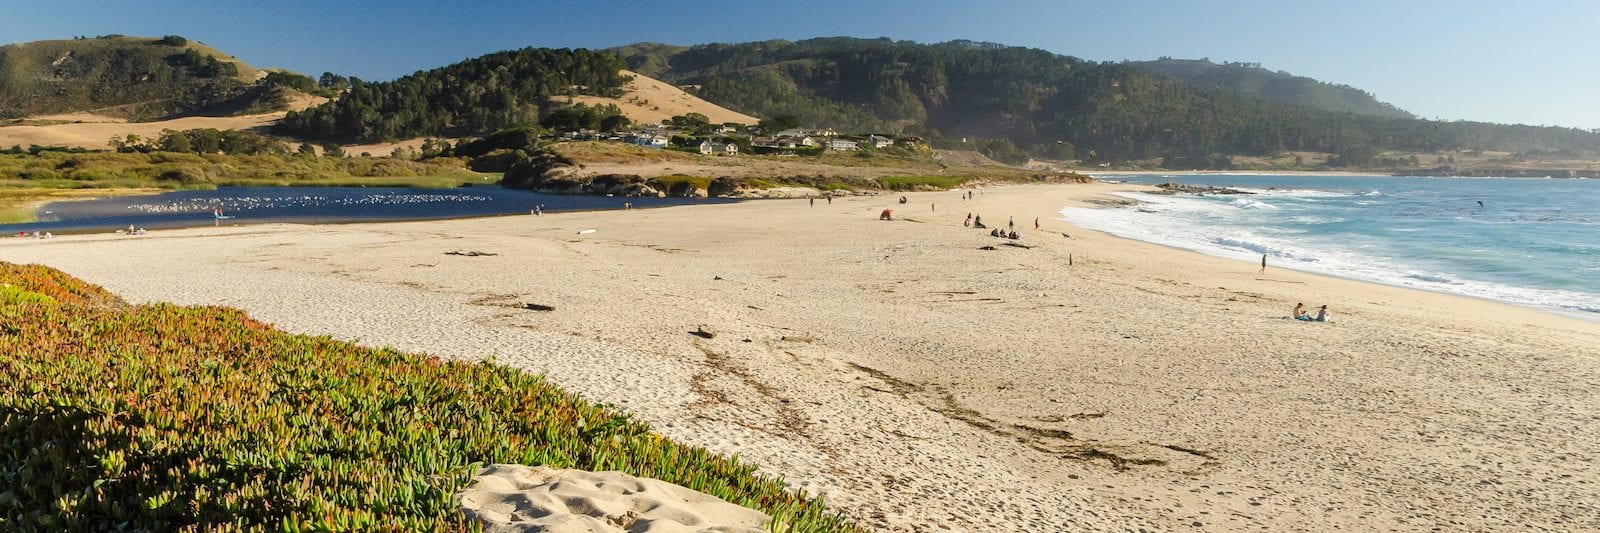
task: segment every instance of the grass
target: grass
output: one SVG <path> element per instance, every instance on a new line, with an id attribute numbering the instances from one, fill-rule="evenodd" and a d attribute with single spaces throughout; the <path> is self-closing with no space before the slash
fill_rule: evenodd
<path id="1" fill-rule="evenodd" d="M 628 415 L 564 393 L 538 376 L 495 364 L 449 361 L 277 331 L 228 308 L 128 304 L 103 290 L 46 267 L 0 263 L 0 440 L 0 531 L 82 530 L 471 530 L 453 497 L 483 464 L 510 463 L 624 472 L 684 485 L 770 514 L 774 531 L 864 531 L 816 500 L 786 490 L 782 481 L 757 474 L 754 466 L 665 439 Z"/>
<path id="2" fill-rule="evenodd" d="M 972 176 L 958 175 L 898 175 L 881 177 L 877 179 L 885 188 L 893 190 L 946 190 L 955 188 L 972 179 Z"/>

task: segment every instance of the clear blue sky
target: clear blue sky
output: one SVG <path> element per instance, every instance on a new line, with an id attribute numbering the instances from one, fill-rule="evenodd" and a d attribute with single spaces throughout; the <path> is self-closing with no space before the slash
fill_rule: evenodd
<path id="1" fill-rule="evenodd" d="M 1600 128 L 1600 2 L 1530 0 L 1517 2 L 1372 0 L 1328 1 L 1033 1 L 1003 2 L 902 0 L 685 2 L 640 0 L 587 2 L 491 0 L 473 2 L 340 0 L 317 2 L 297 0 L 237 1 L 21 0 L 0 7 L 0 43 L 116 33 L 153 36 L 177 34 L 210 44 L 257 66 L 286 68 L 314 76 L 327 71 L 380 81 L 498 50 L 533 46 L 598 48 L 644 41 L 689 44 L 830 36 L 886 37 L 927 42 L 966 39 L 1032 47 L 1093 60 L 1151 59 L 1162 56 L 1262 63 L 1264 67 L 1358 87 L 1422 117 Z"/>

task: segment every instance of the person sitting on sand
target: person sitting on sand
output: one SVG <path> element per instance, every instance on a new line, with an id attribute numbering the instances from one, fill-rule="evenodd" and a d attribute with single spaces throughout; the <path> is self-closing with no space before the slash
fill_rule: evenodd
<path id="1" fill-rule="evenodd" d="M 1295 306 L 1292 317 L 1299 320 L 1308 320 L 1309 318 L 1305 310 L 1303 303 L 1299 303 Z"/>
<path id="2" fill-rule="evenodd" d="M 1016 240 L 1021 238 L 1021 235 L 1017 231 L 1013 230 L 1009 233 L 1008 238 L 1012 240 Z"/>
<path id="3" fill-rule="evenodd" d="M 887 221 L 892 221 L 893 219 L 892 217 L 893 211 L 889 209 L 884 209 L 880 214 L 880 220 Z"/>
<path id="4" fill-rule="evenodd" d="M 1314 320 L 1318 322 L 1331 322 L 1331 318 L 1328 313 L 1326 305 L 1322 305 L 1319 310 Z"/>
<path id="5" fill-rule="evenodd" d="M 972 213 L 969 212 L 966 218 L 963 223 L 964 227 L 966 226 L 970 226 L 972 222 L 973 217 Z"/>

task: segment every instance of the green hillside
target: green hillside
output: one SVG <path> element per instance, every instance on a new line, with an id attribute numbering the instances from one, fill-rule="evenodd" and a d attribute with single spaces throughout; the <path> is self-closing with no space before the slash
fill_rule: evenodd
<path id="1" fill-rule="evenodd" d="M 1278 101 L 1263 93 L 1266 82 L 1255 92 L 1229 87 L 1197 87 L 1130 64 L 1097 63 L 1040 50 L 966 41 L 929 44 L 884 39 L 824 38 L 794 42 L 778 40 L 735 44 L 710 44 L 684 48 L 656 45 L 636 45 L 615 49 L 637 71 L 677 84 L 697 86 L 696 95 L 723 106 L 763 118 L 793 114 L 803 125 L 922 134 L 949 145 L 964 138 L 1007 139 L 1033 156 L 1097 160 L 1164 159 L 1176 166 L 1207 166 L 1230 155 L 1264 155 L 1303 150 L 1338 154 L 1335 165 L 1362 165 L 1381 150 L 1435 151 L 1445 149 L 1527 150 L 1532 149 L 1600 151 L 1600 135 L 1575 129 L 1432 121 L 1336 111 Z"/>
<path id="2" fill-rule="evenodd" d="M 346 141 L 395 140 L 442 134 L 464 135 L 488 133 L 505 127 L 537 122 L 555 96 L 578 95 L 618 96 L 626 79 L 619 73 L 624 65 L 613 53 L 578 49 L 529 48 L 494 53 L 427 71 L 421 71 L 392 81 L 373 83 L 351 78 L 349 90 L 337 100 L 300 112 L 290 112 L 281 125 L 280 132 L 304 138 Z"/>
<path id="3" fill-rule="evenodd" d="M 151 120 L 198 113 L 224 114 L 257 106 L 259 99 L 270 92 L 254 86 L 259 73 L 254 67 L 207 46 L 175 36 L 161 38 L 108 36 L 31 42 L 0 46 L 0 119 L 84 111 L 139 120 Z"/>
<path id="4" fill-rule="evenodd" d="M 1327 83 L 1310 78 L 1262 68 L 1257 64 L 1239 63 L 1214 63 L 1208 60 L 1190 60 L 1162 58 L 1155 61 L 1132 62 L 1128 64 L 1162 76 L 1174 79 L 1200 90 L 1224 90 L 1246 95 L 1257 96 L 1281 103 L 1310 107 L 1324 110 L 1396 118 L 1415 118 L 1415 116 L 1390 104 L 1379 101 L 1370 93 L 1353 87 Z"/>

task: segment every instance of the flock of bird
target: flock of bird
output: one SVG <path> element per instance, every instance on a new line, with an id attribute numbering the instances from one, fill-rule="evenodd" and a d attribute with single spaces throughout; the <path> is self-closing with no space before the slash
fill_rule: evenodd
<path id="1" fill-rule="evenodd" d="M 468 194 L 445 194 L 380 193 L 356 196 L 331 198 L 319 195 L 279 196 L 235 196 L 184 200 L 158 204 L 128 204 L 127 209 L 147 214 L 192 213 L 211 213 L 221 209 L 229 212 L 265 209 L 335 206 L 395 205 L 439 203 L 474 202 L 489 201 L 490 197 Z"/>

